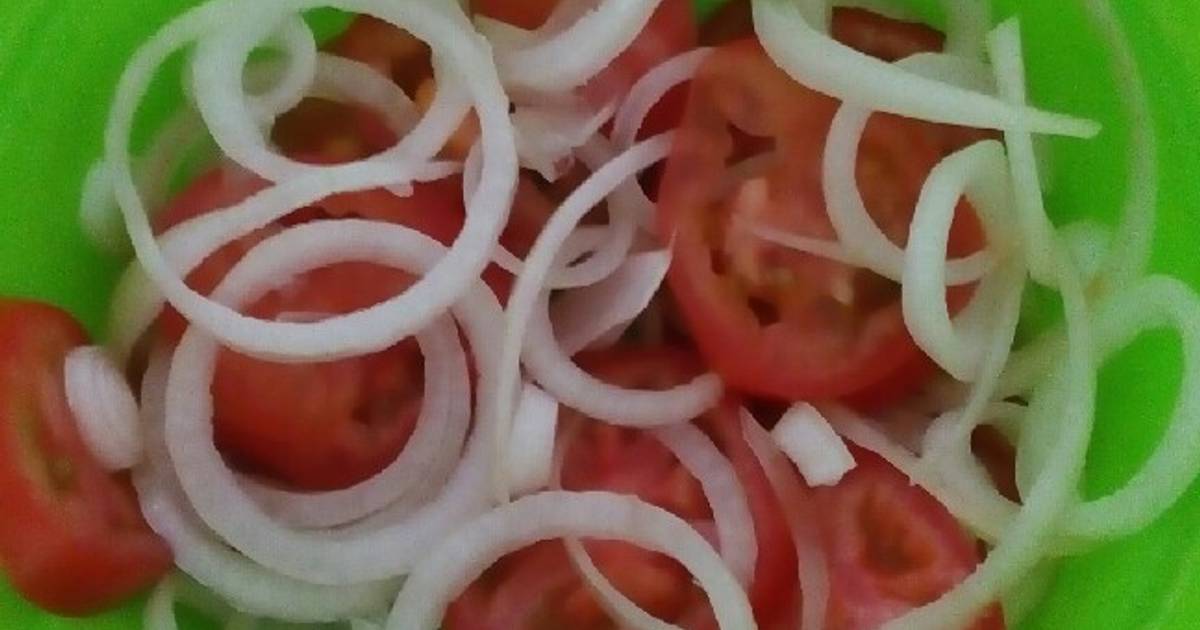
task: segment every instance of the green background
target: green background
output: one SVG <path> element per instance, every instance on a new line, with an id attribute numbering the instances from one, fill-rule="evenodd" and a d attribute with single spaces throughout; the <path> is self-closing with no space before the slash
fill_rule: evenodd
<path id="1" fill-rule="evenodd" d="M 107 106 L 123 64 L 137 44 L 194 0 L 0 0 L 0 294 L 40 298 L 62 305 L 81 317 L 93 332 L 101 335 L 105 303 L 121 263 L 89 248 L 75 220 L 81 183 L 88 166 L 98 155 Z M 1052 147 L 1055 186 L 1047 202 L 1058 223 L 1085 216 L 1112 220 L 1124 192 L 1126 125 L 1109 73 L 1104 45 L 1088 26 L 1077 0 L 1006 0 L 999 3 L 997 18 L 1016 13 L 1023 18 L 1032 96 L 1040 105 L 1096 118 L 1105 124 L 1105 131 L 1095 142 L 1055 141 Z M 1181 502 L 1148 530 L 1063 563 L 1043 603 L 1024 626 L 1028 628 L 1194 628 L 1200 623 L 1200 494 L 1195 486 Z M 1195 243 L 1200 233 L 1200 136 L 1197 132 L 1200 98 L 1200 5 L 1190 0 L 1119 0 L 1115 7 L 1129 34 L 1150 92 L 1152 113 L 1159 138 L 1161 200 L 1152 268 L 1200 285 L 1200 260 Z M 1178 383 L 1179 352 L 1173 337 L 1150 334 L 1105 366 L 1100 383 L 1099 417 L 1088 465 L 1085 494 L 1098 497 L 1120 485 L 1140 464 L 1157 439 Z M 140 627 L 140 605 L 88 620 L 59 619 L 40 613 L 0 586 L 0 627 L 36 630 L 79 629 L 127 629 Z M 143 122 L 151 129 L 178 101 L 176 76 L 166 78 L 152 99 Z M 935 23 L 941 18 L 928 1 L 912 2 Z M 327 14 L 316 20 L 325 32 L 335 29 L 340 19 Z M 707 7 L 721 1 L 700 1 Z"/>

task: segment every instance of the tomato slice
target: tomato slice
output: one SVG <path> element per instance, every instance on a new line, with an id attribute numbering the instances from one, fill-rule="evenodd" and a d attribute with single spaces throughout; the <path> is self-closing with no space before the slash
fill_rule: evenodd
<path id="1" fill-rule="evenodd" d="M 974 540 L 967 535 L 941 504 L 880 458 L 858 448 L 853 452 L 858 465 L 835 486 L 813 490 L 831 569 L 830 607 L 827 626 L 832 630 L 871 630 L 915 607 L 932 602 L 966 578 L 979 562 Z M 998 606 L 994 606 L 971 627 L 975 630 L 1002 629 L 1004 625 Z"/>
<path id="2" fill-rule="evenodd" d="M 708 361 L 732 386 L 753 394 L 790 400 L 867 396 L 869 405 L 877 405 L 906 393 L 934 372 L 904 328 L 898 285 L 871 272 L 769 244 L 743 230 L 741 224 L 751 222 L 820 239 L 833 239 L 820 184 L 824 140 L 838 103 L 794 82 L 771 62 L 755 40 L 742 40 L 723 46 L 708 59 L 694 80 L 687 113 L 666 167 L 659 206 L 659 229 L 664 239 L 674 238 L 676 254 L 668 279 L 695 341 Z M 946 154 L 945 127 L 879 114 L 871 119 L 861 143 L 857 177 L 868 211 L 892 241 L 903 246 L 919 192 L 930 169 Z M 981 228 L 964 203 L 950 241 L 953 256 L 976 250 L 982 243 Z M 964 302 L 971 289 L 952 290 L 952 307 Z"/>
<path id="3" fill-rule="evenodd" d="M 335 54 L 366 63 L 392 79 L 410 95 L 414 94 L 421 82 L 433 74 L 430 48 L 427 44 L 406 31 L 372 16 L 358 15 L 351 23 L 346 30 L 330 43 L 329 48 Z"/>
<path id="4" fill-rule="evenodd" d="M 571 566 L 560 542 L 539 544 L 504 559 L 468 588 L 450 607 L 445 623 L 449 630 L 549 629 L 554 628 L 606 629 L 614 627 Z M 712 514 L 700 485 L 659 441 L 646 432 L 615 427 L 570 414 L 563 418 L 564 426 L 577 426 L 577 432 L 564 460 L 562 487 L 572 490 L 604 490 L 631 494 L 674 513 L 704 530 L 711 530 Z M 740 434 L 736 401 L 730 400 L 697 421 L 729 457 L 747 493 L 760 550 L 749 597 L 762 628 L 785 627 L 781 622 L 794 619 L 793 597 L 796 589 L 796 560 L 782 512 L 764 474 Z M 658 617 L 686 628 L 716 628 L 707 600 L 682 567 L 670 559 L 623 543 L 590 541 L 585 544 L 598 568 L 627 596 Z M 580 355 L 580 364 L 600 379 L 628 387 L 659 389 L 682 383 L 699 373 L 699 363 L 688 353 L 671 349 L 625 347 Z"/>
<path id="5" fill-rule="evenodd" d="M 102 611 L 149 587 L 171 569 L 171 551 L 144 522 L 127 476 L 113 476 L 104 470 L 83 444 L 66 401 L 63 379 L 64 358 L 71 349 L 87 342 L 85 332 L 67 313 L 50 306 L 29 302 L 0 300 L 0 426 L 0 500 L 5 514 L 0 520 L 0 563 L 18 592 L 50 612 L 78 617 Z"/>

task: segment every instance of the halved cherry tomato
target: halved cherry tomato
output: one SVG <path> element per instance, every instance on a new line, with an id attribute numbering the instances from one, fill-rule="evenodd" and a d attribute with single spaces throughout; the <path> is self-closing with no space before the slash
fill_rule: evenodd
<path id="1" fill-rule="evenodd" d="M 975 544 L 942 505 L 888 464 L 870 452 L 856 449 L 854 455 L 858 465 L 835 486 L 813 490 L 830 567 L 830 604 L 827 626 L 831 630 L 871 630 L 911 609 L 933 601 L 969 576 L 979 561 Z M 971 628 L 975 630 L 993 630 L 1005 628 L 998 605 L 988 610 Z"/>
<path id="2" fill-rule="evenodd" d="M 70 349 L 86 343 L 86 332 L 66 313 L 49 305 L 4 299 L 0 304 L 0 507 L 0 565 L 17 590 L 25 597 L 51 612 L 79 617 L 104 610 L 152 585 L 172 567 L 171 551 L 144 522 L 127 476 L 112 476 L 101 467 L 83 443 L 64 395 L 63 362 Z"/>
<path id="3" fill-rule="evenodd" d="M 445 622 L 448 630 L 607 629 L 614 627 L 570 565 L 560 543 L 551 541 L 514 554 L 493 567 L 450 606 Z M 562 487 L 572 490 L 603 490 L 633 494 L 712 532 L 712 514 L 700 485 L 659 441 L 647 432 L 613 427 L 575 414 L 564 418 L 564 426 L 576 425 L 578 430 L 564 460 Z M 761 628 L 787 627 L 781 622 L 795 618 L 792 599 L 796 588 L 796 560 L 780 507 L 764 475 L 737 428 L 736 401 L 731 400 L 698 421 L 730 459 L 747 493 L 760 551 L 749 596 Z M 658 617 L 689 629 L 715 628 L 708 602 L 683 568 L 672 560 L 622 543 L 589 541 L 586 546 L 600 570 L 625 594 Z M 682 383 L 699 372 L 699 364 L 686 352 L 661 348 L 620 348 L 581 355 L 579 363 L 599 378 L 627 387 L 658 389 Z"/>
<path id="4" fill-rule="evenodd" d="M 794 82 L 771 62 L 756 41 L 744 40 L 723 46 L 709 58 L 694 81 L 687 113 L 666 168 L 659 206 L 659 227 L 663 239 L 675 239 L 676 254 L 668 279 L 699 348 L 715 370 L 736 387 L 749 393 L 785 399 L 841 398 L 870 393 L 870 405 L 906 393 L 932 371 L 906 331 L 901 314 L 898 285 L 871 272 L 768 244 L 744 230 L 745 223 L 756 223 L 820 239 L 833 239 L 821 186 L 821 165 L 825 136 L 838 103 Z M 930 169 L 944 156 L 943 127 L 879 114 L 871 119 L 860 148 L 857 178 L 868 211 L 893 242 L 903 245 L 919 191 Z M 951 239 L 952 254 L 960 255 L 980 247 L 982 236 L 976 219 L 964 204 Z M 962 303 L 970 291 L 951 291 L 954 304 Z"/>

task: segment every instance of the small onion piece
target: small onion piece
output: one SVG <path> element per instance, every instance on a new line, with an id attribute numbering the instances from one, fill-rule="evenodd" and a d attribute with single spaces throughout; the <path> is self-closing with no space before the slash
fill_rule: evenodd
<path id="1" fill-rule="evenodd" d="M 854 468 L 855 460 L 843 441 L 817 409 L 808 403 L 797 403 L 787 410 L 771 433 L 777 447 L 785 453 L 799 469 L 809 486 L 835 486 L 844 475 Z"/>
<path id="2" fill-rule="evenodd" d="M 509 440 L 506 462 L 511 495 L 520 496 L 545 488 L 550 483 L 553 471 L 554 448 L 559 408 L 558 402 L 538 387 L 527 383 L 523 388 L 519 403 L 514 417 L 513 430 Z"/>
<path id="3" fill-rule="evenodd" d="M 820 28 L 791 0 L 752 0 L 754 27 L 767 52 L 778 65 L 798 82 L 850 104 L 867 110 L 880 111 L 933 122 L 997 129 L 1020 125 L 1037 132 L 1085 138 L 1095 137 L 1101 127 L 1095 122 L 1029 108 L 1019 108 L 988 95 L 947 84 L 911 73 L 857 51 L 834 40 L 822 31 L 829 22 L 820 22 Z"/>
<path id="4" fill-rule="evenodd" d="M 72 350 L 64 360 L 65 393 L 69 407 L 77 423 L 81 437 L 99 463 L 110 471 L 119 471 L 131 468 L 141 459 L 143 448 L 138 404 L 127 381 L 102 347 L 84 346 Z"/>
<path id="5" fill-rule="evenodd" d="M 158 583 L 152 591 L 144 609 L 143 620 L 144 630 L 178 630 L 174 609 L 176 596 L 175 591 L 175 579 L 174 575 L 169 575 Z"/>
<path id="6" fill-rule="evenodd" d="M 448 603 L 497 558 L 539 541 L 569 536 L 623 541 L 672 557 L 686 568 L 708 595 L 720 628 L 727 630 L 753 630 L 756 626 L 746 594 L 712 547 L 696 530 L 673 514 L 634 498 L 605 492 L 579 492 L 550 491 L 521 498 L 500 507 L 465 525 L 443 540 L 410 574 L 393 608 L 386 627 L 390 630 L 436 630 Z"/>
<path id="7" fill-rule="evenodd" d="M 565 105 L 551 104 L 536 106 L 518 106 L 512 115 L 516 138 L 517 150 L 522 166 L 538 172 L 546 181 L 553 182 L 569 171 L 574 162 L 573 152 L 596 134 L 611 119 L 615 109 L 612 104 L 596 110 L 577 102 Z"/>
<path id="8" fill-rule="evenodd" d="M 604 0 L 593 10 L 583 15 L 569 27 L 543 40 L 515 50 L 496 49 L 496 64 L 504 84 L 512 89 L 534 92 L 563 92 L 582 85 L 602 70 L 633 42 L 646 25 L 662 0 Z"/>
<path id="9" fill-rule="evenodd" d="M 775 446 L 770 436 L 744 407 L 740 413 L 743 434 L 752 452 L 762 468 L 783 511 L 797 555 L 799 584 L 802 604 L 797 629 L 802 630 L 824 630 L 830 591 L 829 567 L 814 511 L 804 509 L 811 503 L 806 491 L 789 468 L 788 459 Z"/>
<path id="10" fill-rule="evenodd" d="M 692 79 L 705 59 L 713 52 L 711 48 L 700 47 L 680 54 L 664 61 L 646 73 L 633 85 L 615 114 L 611 136 L 613 143 L 620 148 L 632 146 L 647 116 L 656 104 L 673 88 Z"/>
<path id="11" fill-rule="evenodd" d="M 566 355 L 573 355 L 590 346 L 615 329 L 621 329 L 645 310 L 662 285 L 671 261 L 670 250 L 661 250 L 631 255 L 611 276 L 596 284 L 565 292 L 552 303 L 550 317 L 554 325 L 554 333 Z"/>

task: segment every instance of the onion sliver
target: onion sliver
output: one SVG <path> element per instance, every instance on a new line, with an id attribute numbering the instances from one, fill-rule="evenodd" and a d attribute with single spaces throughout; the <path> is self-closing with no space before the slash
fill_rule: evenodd
<path id="1" fill-rule="evenodd" d="M 546 181 L 553 182 L 570 170 L 574 161 L 573 152 L 596 134 L 612 117 L 615 107 L 611 105 L 596 110 L 582 104 L 572 103 L 567 105 L 549 104 L 538 106 L 518 106 L 512 115 L 518 154 L 522 166 L 538 172 Z"/>
<path id="2" fill-rule="evenodd" d="M 143 443 L 139 425 L 139 408 L 129 384 L 103 348 L 95 346 L 84 346 L 72 350 L 66 357 L 64 363 L 64 387 L 68 405 L 79 429 L 80 436 L 98 462 L 109 471 L 125 470 L 134 466 L 142 457 Z"/>
<path id="3" fill-rule="evenodd" d="M 1134 341 L 1137 336 L 1145 331 L 1164 326 L 1178 332 L 1182 342 L 1184 368 L 1177 401 L 1157 447 L 1138 471 L 1121 487 L 1108 495 L 1072 507 L 1062 522 L 1063 535 L 1070 539 L 1107 540 L 1136 532 L 1152 522 L 1182 496 L 1200 471 L 1200 302 L 1191 288 L 1178 280 L 1159 276 L 1145 279 L 1106 300 L 1098 309 L 1095 316 L 1095 336 L 1099 345 L 1098 352 L 1102 360 Z"/>
<path id="4" fill-rule="evenodd" d="M 326 622 L 359 615 L 368 615 L 385 608 L 398 584 L 388 581 L 337 587 L 319 586 L 278 575 L 255 564 L 215 540 L 189 509 L 172 470 L 162 433 L 165 404 L 164 399 L 170 356 L 160 351 L 153 354 L 143 381 L 143 415 L 146 434 L 147 458 L 134 472 L 133 478 L 142 512 L 148 523 L 171 547 L 176 565 L 193 578 L 242 611 L 283 620 L 302 622 Z"/>
<path id="5" fill-rule="evenodd" d="M 951 155 L 934 168 L 922 190 L 911 225 L 902 284 L 902 303 L 905 323 L 917 344 L 951 375 L 964 382 L 975 380 L 983 350 L 977 339 L 964 338 L 964 331 L 956 329 L 950 318 L 946 295 L 945 261 L 949 236 L 957 205 L 965 189 L 971 189 L 971 197 L 987 230 L 994 251 L 1009 240 L 1003 237 L 1003 214 L 1011 198 L 1011 189 L 1004 164 L 1003 147 L 996 141 L 983 141 Z M 977 291 L 972 301 L 981 303 L 995 279 L 989 276 Z"/>
<path id="6" fill-rule="evenodd" d="M 175 579 L 174 575 L 169 575 L 158 583 L 152 591 L 145 608 L 143 618 L 143 626 L 145 630 L 178 630 L 175 615 Z"/>
<path id="7" fill-rule="evenodd" d="M 619 627 L 630 630 L 681 630 L 679 626 L 665 622 L 641 608 L 638 604 L 627 597 L 608 580 L 592 560 L 582 542 L 576 538 L 565 538 L 564 543 L 570 560 L 596 599 L 598 603 Z"/>
<path id="8" fill-rule="evenodd" d="M 293 0 L 271 4 L 297 11 L 318 6 L 329 6 L 372 15 L 403 27 L 432 44 L 460 81 L 472 93 L 482 125 L 483 168 L 479 191 L 460 236 L 440 264 L 401 296 L 357 314 L 306 324 L 267 322 L 248 318 L 208 300 L 188 289 L 156 243 L 129 168 L 129 133 L 137 107 L 155 71 L 172 52 L 217 24 L 236 20 L 243 3 L 223 0 L 198 7 L 169 24 L 136 52 L 119 85 L 106 134 L 106 159 L 112 169 L 116 191 L 139 261 L 158 287 L 180 312 L 243 353 L 263 358 L 275 357 L 329 359 L 382 349 L 425 326 L 476 281 L 507 217 L 508 203 L 515 185 L 516 161 L 507 101 L 490 64 L 477 45 L 461 45 L 465 39 L 475 42 L 464 30 L 465 17 L 447 15 L 446 9 L 415 1 L 397 3 L 362 0 Z M 215 248 L 288 212 L 291 208 L 315 201 L 334 192 L 390 185 L 403 182 L 405 175 L 396 163 L 353 164 L 318 172 L 303 181 L 309 194 L 274 199 L 281 206 L 261 208 L 258 216 L 249 210 L 227 217 L 239 225 L 212 244 Z M 434 115 L 433 110 L 400 144 L 448 137 L 458 123 L 452 117 L 444 129 L 434 130 L 425 124 Z M 426 155 L 415 155 L 422 164 L 441 146 L 420 147 Z M 343 179 L 363 170 L 373 173 L 349 185 Z"/>
<path id="9" fill-rule="evenodd" d="M 496 63 L 501 77 L 507 87 L 536 92 L 564 92 L 581 85 L 602 70 L 635 40 L 647 24 L 661 0 L 603 0 L 595 10 L 587 13 L 566 29 L 529 47 L 515 50 L 496 50 Z"/>
<path id="10" fill-rule="evenodd" d="M 776 444 L 798 468 L 809 486 L 835 486 L 844 475 L 854 468 L 855 460 L 843 441 L 816 408 L 807 403 L 797 403 L 787 410 L 771 433 Z"/>
<path id="11" fill-rule="evenodd" d="M 1095 136 L 1101 128 L 1095 122 L 1029 108 L 1017 108 L 994 97 L 925 78 L 859 52 L 834 40 L 813 26 L 792 0 L 752 0 L 755 29 L 767 52 L 776 63 L 799 83 L 863 109 L 886 112 L 933 122 L 997 129 L 1020 125 L 1037 132 L 1088 138 Z"/>
<path id="12" fill-rule="evenodd" d="M 559 408 L 557 401 L 534 385 L 525 384 L 515 415 L 506 461 L 511 494 L 519 496 L 546 488 L 551 481 L 554 459 L 554 450 Z"/>
<path id="13" fill-rule="evenodd" d="M 443 540 L 410 574 L 393 608 L 386 627 L 390 630 L 433 630 L 437 628 L 447 603 L 499 557 L 540 541 L 569 536 L 623 541 L 656 552 L 665 554 L 680 562 L 707 593 L 720 628 L 728 630 L 753 630 L 756 626 L 746 594 L 712 547 L 697 531 L 673 514 L 634 498 L 605 492 L 574 492 L 551 491 L 525 497 L 498 508 L 467 524 Z"/>
<path id="14" fill-rule="evenodd" d="M 712 49 L 701 47 L 680 54 L 664 61 L 643 75 L 632 87 L 617 111 L 613 121 L 611 137 L 617 147 L 628 147 L 633 145 L 645 119 L 654 106 L 673 88 L 692 79 L 703 62 L 712 53 Z"/>
<path id="15" fill-rule="evenodd" d="M 741 409 L 740 414 L 743 434 L 752 452 L 762 468 L 783 511 L 797 555 L 799 584 L 802 601 L 798 630 L 820 630 L 824 629 L 830 591 L 829 567 L 814 511 L 804 509 L 811 503 L 805 489 L 795 477 L 785 456 L 775 448 L 770 436 L 747 410 Z"/>
<path id="16" fill-rule="evenodd" d="M 631 255 L 611 276 L 596 284 L 565 292 L 552 303 L 550 317 L 554 325 L 555 334 L 565 354 L 572 355 L 588 347 L 611 331 L 629 323 L 645 310 L 661 286 L 671 262 L 671 254 L 667 249 Z"/>
<path id="17" fill-rule="evenodd" d="M 1037 565 L 1053 544 L 1055 531 L 1076 495 L 1081 478 L 1094 418 L 1096 383 L 1096 369 L 1091 328 L 1082 286 L 1070 260 L 1059 260 L 1056 265 L 1060 273 L 1056 284 L 1062 292 L 1068 339 L 1066 356 L 1038 395 L 1055 397 L 1057 404 L 1049 405 L 1044 416 L 1030 418 L 1027 422 L 1055 422 L 1058 428 L 1054 457 L 1047 461 L 1030 491 L 1023 494 L 1023 505 L 1003 536 L 974 573 L 939 599 L 909 612 L 883 626 L 885 630 L 953 627 L 981 612 Z"/>
<path id="18" fill-rule="evenodd" d="M 535 380 L 562 403 L 596 419 L 614 422 L 665 424 L 690 420 L 713 404 L 719 396 L 720 383 L 702 382 L 697 393 L 686 391 L 673 398 L 670 392 L 638 393 L 623 388 L 579 387 L 593 380 L 561 354 L 549 321 L 544 284 L 564 242 L 586 213 L 622 183 L 666 156 L 670 148 L 671 134 L 663 134 L 637 144 L 608 162 L 571 193 L 546 224 L 526 258 L 524 270 L 517 278 L 506 307 L 506 325 L 496 390 L 482 390 L 481 396 L 493 398 L 499 414 L 496 453 L 499 458 L 506 443 L 522 357 L 527 362 Z M 498 468 L 494 473 L 494 488 L 497 498 L 503 498 L 507 491 L 504 471 Z M 620 393 L 616 398 L 605 397 L 614 390 Z M 565 371 L 551 374 L 545 367 Z M 700 379 L 716 380 L 711 376 Z"/>
<path id="19" fill-rule="evenodd" d="M 1032 277 L 1041 284 L 1050 284 L 1057 274 L 1052 267 L 1054 242 L 1054 228 L 1046 214 L 1040 177 L 1032 136 L 1026 128 L 1010 127 L 1005 130 L 1005 143 L 1008 153 L 1012 180 L 1017 223 L 1021 233 L 1019 243 Z M 1019 20 L 1010 18 L 995 29 L 988 37 L 989 55 L 994 65 L 997 86 L 1001 96 L 1017 107 L 1025 106 L 1026 97 L 1026 77 L 1022 52 Z"/>
<path id="20" fill-rule="evenodd" d="M 347 488 L 319 493 L 305 493 L 286 490 L 247 479 L 242 482 L 245 490 L 276 520 L 295 527 L 316 528 L 336 526 L 360 519 L 411 495 L 427 498 L 432 491 L 441 487 L 452 472 L 461 451 L 470 420 L 470 390 L 466 358 L 452 320 L 443 316 L 416 337 L 424 359 L 424 390 L 420 414 L 413 433 L 396 459 L 380 472 L 366 480 Z"/>
<path id="21" fill-rule="evenodd" d="M 247 496 L 213 444 L 211 380 L 218 346 L 203 331 L 192 326 L 184 336 L 174 358 L 167 390 L 167 443 L 182 486 L 200 517 L 223 539 L 255 561 L 284 574 L 316 584 L 351 584 L 402 574 L 447 530 L 487 508 L 489 493 L 488 475 L 494 468 L 497 414 L 491 397 L 477 396 L 475 428 L 457 469 L 439 496 L 406 519 L 351 538 L 329 533 L 292 530 L 273 521 Z M 398 225 L 359 220 L 304 223 L 265 240 L 236 264 L 214 294 L 215 299 L 237 305 L 272 288 L 270 281 L 336 262 L 359 261 L 391 266 L 417 273 L 444 260 L 445 248 L 426 235 Z M 479 279 L 451 310 L 464 330 L 480 373 L 480 387 L 494 392 L 500 345 L 499 331 L 502 314 L 494 296 Z"/>
<path id="22" fill-rule="evenodd" d="M 743 586 L 748 588 L 752 581 L 758 553 L 754 524 L 745 490 L 728 458 L 723 455 L 709 437 L 692 423 L 654 429 L 654 436 L 672 452 L 686 471 L 699 481 L 712 510 L 717 532 L 718 548 L 729 569 Z"/>

